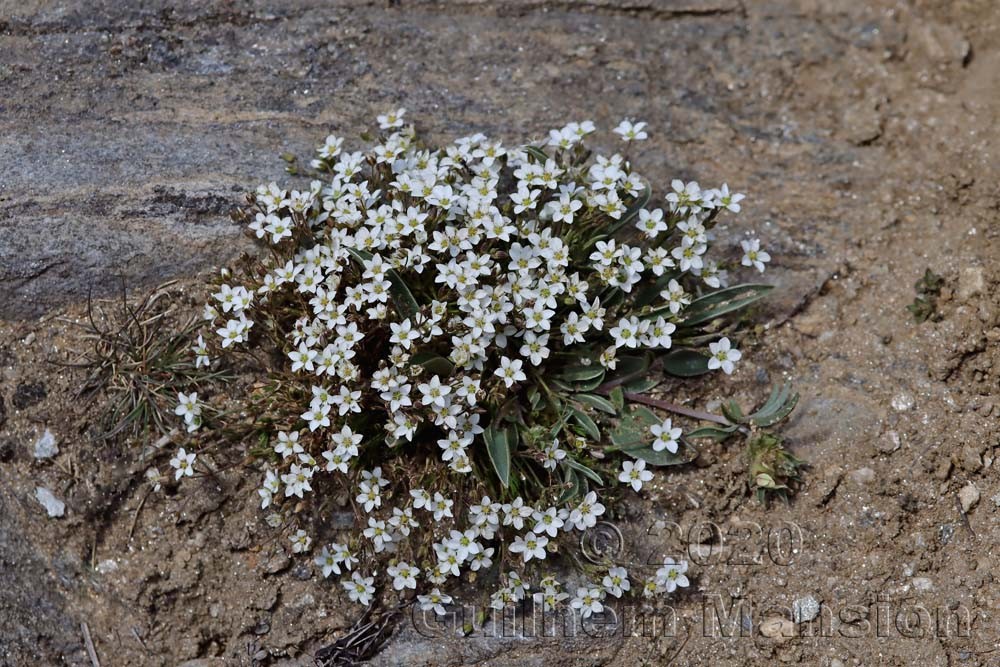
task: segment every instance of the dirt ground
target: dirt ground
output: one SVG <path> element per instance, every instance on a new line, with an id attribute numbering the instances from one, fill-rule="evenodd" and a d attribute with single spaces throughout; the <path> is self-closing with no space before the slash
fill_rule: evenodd
<path id="1" fill-rule="evenodd" d="M 402 619 L 373 665 L 740 665 L 786 663 L 817 665 L 1000 665 L 1000 337 L 1000 11 L 993 0 L 828 1 L 676 0 L 304 2 L 276 7 L 254 2 L 0 2 L 0 205 L 0 666 L 92 665 L 84 640 L 88 632 L 101 665 L 305 665 L 352 626 L 359 612 L 305 560 L 293 557 L 246 499 L 248 482 L 236 471 L 151 493 L 143 480 L 150 443 L 94 442 L 96 407 L 73 398 L 81 374 L 54 363 L 74 359 L 86 294 L 113 295 L 121 273 L 137 292 L 171 278 L 193 279 L 231 257 L 243 242 L 225 214 L 246 190 L 282 174 L 281 152 L 305 153 L 330 130 L 356 137 L 379 111 L 403 104 L 419 128 L 443 140 L 478 130 L 514 142 L 570 120 L 590 118 L 607 129 L 624 115 L 649 121 L 652 136 L 634 159 L 661 192 L 672 176 L 729 184 L 750 194 L 739 222 L 719 230 L 732 246 L 751 227 L 772 253 L 775 293 L 743 347 L 747 360 L 732 377 L 664 387 L 673 396 L 704 409 L 731 395 L 752 405 L 776 382 L 791 381 L 803 397 L 785 435 L 811 468 L 794 502 L 764 507 L 746 493 L 740 447 L 706 446 L 697 464 L 667 475 L 644 499 L 615 516 L 631 551 L 689 549 L 694 586 L 670 602 L 677 623 L 651 636 L 450 637 Z M 928 266 L 945 280 L 934 319 L 918 324 L 906 310 Z M 66 502 L 66 516 L 50 520 L 34 496 L 41 485 Z M 821 604 L 818 618 L 791 625 L 793 602 L 809 597 Z M 61 448 L 54 458 L 36 462 L 32 449 L 46 428 Z M 700 527 L 716 524 L 725 539 L 712 541 Z M 775 638 L 772 628 L 790 626 L 797 636 Z M 176 307 L 196 307 L 196 287 Z"/>

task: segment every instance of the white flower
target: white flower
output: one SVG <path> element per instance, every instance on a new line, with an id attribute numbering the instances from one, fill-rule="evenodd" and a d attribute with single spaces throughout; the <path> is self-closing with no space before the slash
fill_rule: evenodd
<path id="1" fill-rule="evenodd" d="M 451 511 L 454 501 L 450 499 L 446 499 L 440 492 L 436 492 L 430 506 L 430 508 L 433 513 L 435 521 L 440 521 L 445 517 L 454 517 Z"/>
<path id="2" fill-rule="evenodd" d="M 708 369 L 713 370 L 721 368 L 725 374 L 732 374 L 736 361 L 740 360 L 742 356 L 740 351 L 731 347 L 731 342 L 727 337 L 723 337 L 717 342 L 709 343 L 710 353 L 710 357 L 708 361 Z"/>
<path id="3" fill-rule="evenodd" d="M 616 348 L 626 346 L 630 348 L 638 347 L 640 326 L 638 319 L 633 317 L 621 319 L 617 326 L 613 327 L 609 332 L 614 339 Z"/>
<path id="4" fill-rule="evenodd" d="M 449 395 L 451 391 L 451 387 L 446 384 L 442 384 L 439 375 L 434 375 L 428 383 L 423 383 L 418 386 L 419 391 L 423 394 L 422 401 L 424 405 L 435 405 L 441 407 L 446 407 Z"/>
<path id="5" fill-rule="evenodd" d="M 375 590 L 373 577 L 363 577 L 357 572 L 353 572 L 351 580 L 342 582 L 342 585 L 346 590 L 351 601 L 357 602 L 362 605 L 367 606 L 371 603 Z"/>
<path id="6" fill-rule="evenodd" d="M 593 587 L 581 587 L 577 589 L 576 596 L 572 598 L 570 604 L 573 609 L 579 610 L 582 617 L 587 619 L 594 613 L 602 612 L 604 608 L 602 601 L 604 597 L 604 590 Z"/>
<path id="7" fill-rule="evenodd" d="M 175 414 L 183 417 L 185 421 L 189 421 L 201 414 L 201 408 L 198 399 L 198 395 L 196 391 L 189 394 L 178 393 L 178 404 L 175 410 Z"/>
<path id="8" fill-rule="evenodd" d="M 340 563 L 343 562 L 337 558 L 335 554 L 330 551 L 328 547 L 324 546 L 318 555 L 315 557 L 314 562 L 321 570 L 324 578 L 328 578 L 333 573 L 341 575 Z"/>
<path id="9" fill-rule="evenodd" d="M 613 132 L 620 135 L 623 141 L 628 142 L 648 139 L 648 136 L 644 129 L 647 123 L 643 122 L 633 123 L 627 120 L 622 120 L 618 126 L 614 128 Z"/>
<path id="10" fill-rule="evenodd" d="M 379 124 L 380 129 L 392 129 L 402 127 L 404 122 L 403 118 L 406 112 L 406 108 L 400 108 L 394 111 L 391 111 L 386 114 L 377 116 L 377 121 Z"/>
<path id="11" fill-rule="evenodd" d="M 723 208 L 735 213 L 739 213 L 741 209 L 740 203 L 746 196 L 740 193 L 734 193 L 730 194 L 729 188 L 727 184 L 723 184 L 715 193 L 715 205 L 719 208 Z"/>
<path id="12" fill-rule="evenodd" d="M 193 465 L 196 458 L 196 453 L 187 453 L 183 447 L 178 450 L 176 456 L 170 460 L 170 465 L 176 470 L 175 479 L 179 481 L 181 477 L 185 476 L 189 477 L 193 475 Z"/>
<path id="13" fill-rule="evenodd" d="M 564 521 L 555 507 L 550 507 L 544 512 L 535 511 L 532 515 L 532 520 L 536 522 L 531 531 L 540 535 L 545 532 L 551 537 L 556 537 L 560 528 L 564 527 Z"/>
<path id="14" fill-rule="evenodd" d="M 534 366 L 540 365 L 544 360 L 548 358 L 550 350 L 547 346 L 549 338 L 548 334 L 537 335 L 532 331 L 526 331 L 523 338 L 524 343 L 518 353 L 529 359 Z"/>
<path id="15" fill-rule="evenodd" d="M 546 554 L 545 548 L 549 541 L 547 537 L 539 535 L 530 531 L 525 537 L 517 536 L 509 548 L 512 553 L 522 553 L 525 564 L 533 558 L 541 560 L 545 558 Z"/>
<path id="16" fill-rule="evenodd" d="M 762 273 L 765 271 L 765 263 L 770 261 L 771 257 L 767 252 L 760 249 L 760 239 L 741 240 L 741 246 L 744 252 L 741 262 L 742 266 L 752 266 Z"/>
<path id="17" fill-rule="evenodd" d="M 278 442 L 274 447 L 275 452 L 285 458 L 295 455 L 304 451 L 303 447 L 298 443 L 299 435 L 297 431 L 290 432 L 280 431 L 278 434 Z"/>
<path id="18" fill-rule="evenodd" d="M 416 509 L 427 508 L 428 511 L 431 511 L 432 497 L 425 489 L 413 489 L 409 492 L 413 500 L 413 507 Z"/>
<path id="19" fill-rule="evenodd" d="M 412 342 L 420 338 L 420 333 L 412 329 L 412 326 L 409 317 L 399 324 L 390 323 L 390 327 L 392 334 L 390 337 L 390 342 L 399 344 L 406 349 L 410 349 Z"/>
<path id="20" fill-rule="evenodd" d="M 493 373 L 501 378 L 508 389 L 512 387 L 515 383 L 523 381 L 527 379 L 526 375 L 522 370 L 523 362 L 518 359 L 511 359 L 503 355 L 500 360 L 500 365 Z"/>
<path id="21" fill-rule="evenodd" d="M 676 453 L 678 450 L 678 443 L 683 431 L 679 428 L 673 427 L 671 418 L 667 418 L 660 424 L 655 424 L 650 427 L 650 431 L 655 438 L 652 444 L 652 450 L 659 452 L 665 449 L 671 453 Z"/>
<path id="22" fill-rule="evenodd" d="M 660 233 L 668 229 L 668 225 L 663 219 L 663 211 L 660 209 L 649 211 L 645 209 L 640 209 L 637 222 L 635 223 L 636 228 L 645 233 L 647 237 L 654 238 Z"/>
<path id="23" fill-rule="evenodd" d="M 688 566 L 687 561 L 675 562 L 671 557 L 665 558 L 663 566 L 657 570 L 656 575 L 657 584 L 665 589 L 667 593 L 672 592 L 677 588 L 689 586 L 689 580 L 684 574 L 687 570 Z"/>
<path id="24" fill-rule="evenodd" d="M 631 583 L 628 578 L 628 574 L 625 568 L 621 567 L 611 567 L 602 582 L 605 592 L 617 598 L 622 597 L 623 593 L 629 591 L 631 587 Z"/>
<path id="25" fill-rule="evenodd" d="M 300 529 L 296 531 L 296 533 L 290 537 L 292 544 L 292 549 L 293 553 L 302 553 L 308 551 L 311 545 L 312 540 L 305 531 Z"/>
<path id="26" fill-rule="evenodd" d="M 452 597 L 442 593 L 436 586 L 426 595 L 418 595 L 417 599 L 422 611 L 427 611 L 433 609 L 437 615 L 444 615 L 446 612 L 444 605 L 452 603 Z"/>
<path id="27" fill-rule="evenodd" d="M 583 501 L 569 514 L 569 521 L 579 530 L 585 530 L 596 525 L 597 517 L 601 515 L 605 512 L 605 506 L 598 501 L 596 492 L 590 491 L 585 497 Z"/>
<path id="28" fill-rule="evenodd" d="M 396 590 L 402 590 L 406 588 L 412 589 L 416 589 L 416 578 L 419 573 L 418 569 L 403 561 L 389 567 L 387 570 L 388 575 L 393 578 L 393 588 Z"/>
<path id="29" fill-rule="evenodd" d="M 634 490 L 638 492 L 644 483 L 652 480 L 653 476 L 652 472 L 645 469 L 646 465 L 646 461 L 641 459 L 636 461 L 623 461 L 621 471 L 618 478 L 620 482 L 631 485 Z"/>

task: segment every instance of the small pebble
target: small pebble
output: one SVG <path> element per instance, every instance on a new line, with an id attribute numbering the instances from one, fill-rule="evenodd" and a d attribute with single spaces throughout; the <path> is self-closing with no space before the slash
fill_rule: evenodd
<path id="1" fill-rule="evenodd" d="M 118 564 L 115 560 L 111 559 L 107 559 L 102 561 L 96 566 L 96 570 L 101 574 L 108 574 L 117 570 L 118 568 Z"/>
<path id="2" fill-rule="evenodd" d="M 893 452 L 899 449 L 901 444 L 900 437 L 897 431 L 891 430 L 881 435 L 875 442 L 875 446 L 878 451 L 888 454 Z"/>
<path id="3" fill-rule="evenodd" d="M 897 411 L 902 412 L 907 411 L 913 408 L 915 404 L 913 396 L 907 393 L 901 393 L 892 398 L 891 405 Z"/>
<path id="4" fill-rule="evenodd" d="M 792 606 L 793 619 L 795 623 L 799 623 L 808 622 L 814 619 L 819 614 L 820 608 L 820 603 L 814 596 L 809 595 L 794 600 Z"/>
<path id="5" fill-rule="evenodd" d="M 763 620 L 759 626 L 759 631 L 762 636 L 775 640 L 779 642 L 784 642 L 792 638 L 796 635 L 796 628 L 793 622 L 783 618 L 776 617 Z"/>
<path id="6" fill-rule="evenodd" d="M 929 591 L 933 589 L 933 583 L 930 578 L 924 577 L 917 577 L 912 580 L 912 583 L 915 590 L 924 592 Z"/>
<path id="7" fill-rule="evenodd" d="M 959 492 L 959 498 L 963 512 L 967 513 L 980 501 L 980 492 L 975 484 L 969 481 Z"/>

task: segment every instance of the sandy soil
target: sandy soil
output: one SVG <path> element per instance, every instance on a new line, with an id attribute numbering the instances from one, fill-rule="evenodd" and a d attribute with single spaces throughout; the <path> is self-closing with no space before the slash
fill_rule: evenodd
<path id="1" fill-rule="evenodd" d="M 648 120 L 655 133 L 636 158 L 645 175 L 664 183 L 673 176 L 730 183 L 751 194 L 741 222 L 721 232 L 734 245 L 749 224 L 771 247 L 776 295 L 760 315 L 761 329 L 743 343 L 750 360 L 730 379 L 665 388 L 702 408 L 731 395 L 748 405 L 763 398 L 772 382 L 792 381 L 804 397 L 785 434 L 812 467 L 794 503 L 764 507 L 746 494 L 740 447 L 706 447 L 697 464 L 678 472 L 616 516 L 631 553 L 688 549 L 695 560 L 693 590 L 671 601 L 677 624 L 653 637 L 448 638 L 403 619 L 374 663 L 385 665 L 741 665 L 779 662 L 828 665 L 999 665 L 1000 477 L 995 460 L 1000 439 L 1000 168 L 996 158 L 1000 89 L 1000 14 L 991 0 L 874 2 L 659 0 L 492 3 L 456 0 L 448 2 L 308 3 L 278 9 L 250 2 L 167 4 L 0 2 L 0 218 L 0 434 L 0 666 L 90 665 L 83 625 L 103 665 L 299 665 L 344 634 L 358 614 L 306 561 L 294 559 L 245 499 L 248 484 L 236 470 L 151 494 L 142 480 L 149 443 L 95 442 L 94 405 L 73 399 L 81 374 L 52 363 L 74 358 L 85 295 L 112 295 L 120 271 L 137 290 L 214 267 L 238 248 L 238 233 L 224 215 L 242 191 L 281 174 L 280 152 L 304 152 L 329 129 L 354 135 L 382 108 L 403 103 L 421 128 L 442 139 L 477 130 L 511 140 L 537 134 L 570 118 L 590 117 L 605 127 L 625 115 Z M 914 284 L 928 266 L 946 279 L 935 320 L 917 324 L 904 307 L 915 299 Z M 788 637 L 770 637 L 773 619 L 790 619 L 793 601 L 809 596 L 821 603 L 821 615 Z M 34 496 L 43 485 L 66 502 L 66 517 L 49 520 Z M 59 456 L 38 463 L 31 449 L 46 427 L 58 438 Z M 802 532 L 794 553 L 785 549 L 790 524 Z M 708 521 L 718 526 L 723 539 L 709 540 Z M 194 288 L 177 309 L 195 305 Z M 720 628 L 718 609 L 733 622 Z"/>

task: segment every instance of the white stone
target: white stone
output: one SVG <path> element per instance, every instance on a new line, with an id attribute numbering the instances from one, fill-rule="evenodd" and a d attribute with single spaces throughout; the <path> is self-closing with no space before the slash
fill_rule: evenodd
<path id="1" fill-rule="evenodd" d="M 929 591 L 933 589 L 933 584 L 932 580 L 926 577 L 917 577 L 912 580 L 912 583 L 915 589 L 919 591 Z"/>
<path id="2" fill-rule="evenodd" d="M 65 512 L 65 504 L 54 495 L 50 490 L 43 487 L 36 487 L 36 498 L 45 508 L 50 517 L 62 517 Z"/>
<path id="3" fill-rule="evenodd" d="M 50 430 L 46 428 L 41 437 L 34 443 L 34 457 L 39 460 L 53 457 L 60 451 L 54 435 Z"/>

